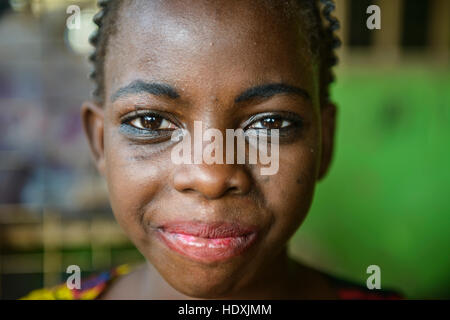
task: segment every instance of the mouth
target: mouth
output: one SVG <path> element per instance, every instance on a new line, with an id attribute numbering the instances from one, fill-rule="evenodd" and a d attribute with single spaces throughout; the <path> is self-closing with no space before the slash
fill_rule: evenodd
<path id="1" fill-rule="evenodd" d="M 233 223 L 220 222 L 214 223 L 190 222 L 176 222 L 162 225 L 157 229 L 160 237 L 169 248 L 174 251 L 193 260 L 206 263 L 223 261 L 239 255 L 245 251 L 255 242 L 257 234 L 256 228 Z"/>

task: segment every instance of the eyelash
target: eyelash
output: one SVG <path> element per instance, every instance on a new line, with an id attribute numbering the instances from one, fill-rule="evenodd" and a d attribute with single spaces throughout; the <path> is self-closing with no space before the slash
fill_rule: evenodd
<path id="1" fill-rule="evenodd" d="M 152 142 L 157 142 L 169 139 L 173 131 L 181 127 L 174 118 L 167 114 L 146 110 L 139 110 L 125 115 L 121 120 L 120 131 L 124 134 L 130 137 L 146 141 L 151 140 L 159 140 Z M 292 131 L 295 130 L 301 129 L 303 125 L 303 121 L 301 117 L 291 112 L 283 112 L 279 113 L 265 113 L 254 115 L 244 122 L 243 131 L 252 130 L 268 130 L 269 135 L 271 130 L 264 128 L 260 128 L 250 127 L 267 119 L 282 120 L 282 127 L 278 128 L 279 132 L 280 138 L 291 135 Z M 141 125 L 144 117 L 160 118 L 162 123 L 165 121 L 174 128 L 151 130 L 137 127 L 133 122 L 140 119 Z"/>
<path id="2" fill-rule="evenodd" d="M 164 141 L 169 139 L 173 131 L 181 126 L 177 123 L 175 119 L 167 114 L 158 112 L 145 110 L 136 110 L 138 111 L 131 112 L 124 116 L 121 120 L 120 129 L 119 127 L 120 132 L 133 139 L 142 140 L 146 142 L 150 140 L 155 143 Z M 163 129 L 151 130 L 137 127 L 133 122 L 137 120 L 141 120 L 146 117 L 158 118 L 169 123 L 169 125 L 173 125 L 176 127 L 172 129 Z"/>
<path id="3" fill-rule="evenodd" d="M 249 118 L 246 122 L 245 129 L 262 130 L 269 130 L 264 128 L 251 128 L 252 125 L 259 123 L 267 119 L 271 119 L 275 120 L 282 121 L 282 126 L 278 129 L 281 137 L 283 134 L 287 134 L 293 129 L 299 129 L 303 126 L 303 121 L 301 117 L 296 114 L 291 112 L 272 113 L 264 113 L 255 115 Z"/>

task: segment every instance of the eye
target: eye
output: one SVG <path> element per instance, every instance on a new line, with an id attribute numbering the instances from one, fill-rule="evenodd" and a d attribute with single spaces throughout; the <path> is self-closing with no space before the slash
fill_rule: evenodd
<path id="1" fill-rule="evenodd" d="M 136 128 L 143 130 L 153 131 L 160 130 L 174 130 L 178 127 L 175 124 L 161 116 L 153 114 L 145 115 L 139 116 L 129 121 L 130 125 Z"/>
<path id="2" fill-rule="evenodd" d="M 292 126 L 292 121 L 283 118 L 278 116 L 269 116 L 253 122 L 246 128 L 251 129 L 264 129 L 268 130 L 275 129 L 281 129 L 286 128 Z"/>
<path id="3" fill-rule="evenodd" d="M 126 137 L 131 140 L 140 143 L 157 143 L 166 141 L 170 139 L 172 135 L 181 125 L 175 116 L 169 113 L 159 111 L 147 110 L 136 110 L 127 114 L 120 119 L 119 131 Z"/>

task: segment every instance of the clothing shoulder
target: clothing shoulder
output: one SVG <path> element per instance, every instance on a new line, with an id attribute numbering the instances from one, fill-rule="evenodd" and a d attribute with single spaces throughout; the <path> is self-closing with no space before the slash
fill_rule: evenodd
<path id="1" fill-rule="evenodd" d="M 116 279 L 120 276 L 129 273 L 130 269 L 129 265 L 124 264 L 107 271 L 97 274 L 95 274 L 81 281 L 81 289 L 69 289 L 65 282 L 54 287 L 34 290 L 20 299 L 23 300 L 93 300 L 99 297 L 102 292 Z"/>

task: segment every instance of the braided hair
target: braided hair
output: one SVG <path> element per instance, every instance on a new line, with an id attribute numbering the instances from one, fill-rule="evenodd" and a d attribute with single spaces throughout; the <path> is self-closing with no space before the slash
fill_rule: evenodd
<path id="1" fill-rule="evenodd" d="M 340 39 L 334 34 L 340 27 L 339 22 L 332 14 L 335 9 L 335 4 L 333 0 L 294 0 L 301 12 L 308 19 L 307 28 L 307 32 L 310 43 L 310 49 L 312 53 L 318 55 L 320 67 L 320 78 L 321 103 L 329 101 L 329 86 L 334 80 L 334 75 L 332 69 L 338 61 L 335 51 L 341 44 Z M 94 16 L 93 21 L 99 28 L 90 36 L 89 40 L 95 49 L 88 59 L 93 63 L 94 68 L 89 77 L 94 80 L 96 87 L 92 94 L 94 98 L 99 104 L 104 104 L 104 62 L 109 38 L 117 31 L 116 20 L 122 0 L 98 0 L 100 11 Z"/>

